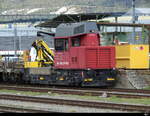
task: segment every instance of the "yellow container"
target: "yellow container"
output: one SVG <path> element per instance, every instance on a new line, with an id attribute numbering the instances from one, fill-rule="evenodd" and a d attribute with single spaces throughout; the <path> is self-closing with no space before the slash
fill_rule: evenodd
<path id="1" fill-rule="evenodd" d="M 41 67 L 40 63 L 41 64 L 42 63 L 36 62 L 25 62 L 24 67 L 27 68 L 34 68 Z"/>
<path id="2" fill-rule="evenodd" d="M 149 45 L 144 45 L 140 44 L 142 45 L 117 45 L 115 46 L 116 50 L 116 67 L 119 68 L 134 69 L 148 69 L 149 67 Z"/>

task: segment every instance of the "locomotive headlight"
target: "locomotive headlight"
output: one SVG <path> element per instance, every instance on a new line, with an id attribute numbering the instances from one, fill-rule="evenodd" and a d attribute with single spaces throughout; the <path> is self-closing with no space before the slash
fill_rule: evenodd
<path id="1" fill-rule="evenodd" d="M 115 66 L 113 69 L 114 70 L 116 70 Z"/>
<path id="2" fill-rule="evenodd" d="M 89 82 L 93 81 L 93 78 L 85 78 L 84 80 L 85 82 Z"/>
<path id="3" fill-rule="evenodd" d="M 92 70 L 89 68 L 87 68 L 87 70 Z"/>
<path id="4" fill-rule="evenodd" d="M 85 77 L 84 81 L 87 82 L 88 81 Z"/>
<path id="5" fill-rule="evenodd" d="M 45 80 L 45 78 L 43 77 L 39 77 L 39 80 Z"/>
<path id="6" fill-rule="evenodd" d="M 116 79 L 114 78 L 110 77 L 112 78 L 107 78 L 108 81 L 112 81 Z"/>

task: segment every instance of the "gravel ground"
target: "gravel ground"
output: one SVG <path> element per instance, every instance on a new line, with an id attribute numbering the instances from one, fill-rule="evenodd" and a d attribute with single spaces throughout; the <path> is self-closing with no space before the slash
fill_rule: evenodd
<path id="1" fill-rule="evenodd" d="M 122 112 L 127 112 L 125 111 L 120 111 L 116 110 L 104 109 L 90 108 L 86 108 L 75 106 L 60 105 L 50 104 L 51 105 L 47 104 L 38 103 L 26 102 L 17 101 L 5 100 L 0 100 L 0 105 L 10 106 L 17 107 L 21 107 L 35 109 L 39 109 L 49 111 L 58 112 L 77 113 L 108 113 L 119 112 L 117 113 Z M 61 95 L 57 96 L 41 95 L 39 96 L 35 96 L 38 97 L 52 98 L 65 99 L 69 99 L 80 100 L 76 98 L 71 98 Z M 9 94 L 7 93 L 3 93 L 5 92 L 1 93 L 0 94 Z M 18 93 L 17 95 L 22 95 Z M 15 93 L 14 95 L 16 95 Z"/>
<path id="2" fill-rule="evenodd" d="M 58 105 L 52 104 L 48 105 L 48 104 L 35 103 L 27 102 L 14 101 L 8 100 L 0 100 L 0 105 L 10 106 L 15 107 L 21 107 L 25 108 L 38 109 L 48 111 L 59 112 L 74 113 L 105 113 L 122 112 L 122 111 L 111 110 L 107 109 L 102 109 L 90 108 L 86 108 L 74 106 Z"/>

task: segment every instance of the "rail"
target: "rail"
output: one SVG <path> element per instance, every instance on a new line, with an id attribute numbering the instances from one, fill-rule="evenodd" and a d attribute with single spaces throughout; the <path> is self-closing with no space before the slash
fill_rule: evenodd
<path id="1" fill-rule="evenodd" d="M 137 89 L 139 90 L 131 89 L 108 89 L 92 88 L 65 88 L 62 87 L 58 88 L 60 87 L 55 88 L 51 87 L 50 88 L 44 87 L 22 86 L 10 86 L 6 85 L 8 86 L 3 85 L 3 87 L 1 84 L 0 89 L 0 90 L 4 89 L 13 90 L 22 91 L 26 91 L 39 92 L 46 93 L 50 92 L 53 93 L 66 94 L 81 95 L 98 96 L 102 96 L 103 94 L 107 94 L 107 97 L 116 96 L 116 97 L 131 98 L 148 98 L 149 100 L 150 96 L 150 91 L 148 90 L 141 90 Z"/>
<path id="2" fill-rule="evenodd" d="M 20 108 L 5 106 L 0 106 L 0 112 L 5 113 L 52 113 L 49 111 L 38 110 L 32 109 Z"/>
<path id="3" fill-rule="evenodd" d="M 102 109 L 100 108 L 111 109 L 127 111 L 136 111 L 144 113 L 149 113 L 150 111 L 150 106 L 142 105 L 138 105 L 124 104 L 116 103 L 104 102 L 92 101 L 80 100 L 76 100 L 60 99 L 49 98 L 35 97 L 24 96 L 12 95 L 6 95 L 2 94 L 4 95 L 0 95 L 0 99 L 11 100 L 19 101 L 32 102 L 48 104 L 57 104 L 62 105 L 77 106 L 93 108 L 95 108 Z"/>

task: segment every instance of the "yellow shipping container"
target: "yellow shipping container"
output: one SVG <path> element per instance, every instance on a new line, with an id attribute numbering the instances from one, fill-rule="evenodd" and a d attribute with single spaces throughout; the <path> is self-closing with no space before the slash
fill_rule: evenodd
<path id="1" fill-rule="evenodd" d="M 116 50 L 116 67 L 119 68 L 134 69 L 148 69 L 149 67 L 149 45 L 144 45 L 140 44 L 142 45 L 117 45 L 115 46 Z"/>

